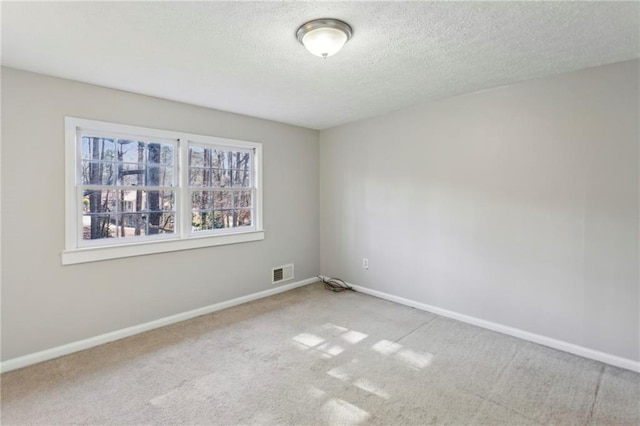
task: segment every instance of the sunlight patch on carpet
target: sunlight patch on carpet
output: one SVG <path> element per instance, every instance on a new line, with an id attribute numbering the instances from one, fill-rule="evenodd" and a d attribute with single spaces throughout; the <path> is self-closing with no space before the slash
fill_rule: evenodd
<path id="1" fill-rule="evenodd" d="M 326 397 L 327 393 L 324 391 L 314 386 L 310 386 L 307 392 L 309 396 L 315 399 L 322 399 Z"/>
<path id="2" fill-rule="evenodd" d="M 340 336 L 343 339 L 349 343 L 354 344 L 356 344 L 368 337 L 368 335 L 354 330 L 350 330 Z"/>
<path id="3" fill-rule="evenodd" d="M 401 349 L 395 356 L 406 363 L 411 367 L 417 369 L 421 369 L 429 365 L 433 359 L 433 355 L 429 353 L 420 353 L 407 349 Z"/>
<path id="4" fill-rule="evenodd" d="M 370 380 L 365 378 L 361 378 L 353 382 L 353 385 L 363 390 L 376 395 L 384 399 L 389 399 L 390 395 Z"/>
<path id="5" fill-rule="evenodd" d="M 328 343 L 326 343 L 316 348 L 319 350 L 329 355 L 334 356 L 338 355 L 344 351 L 344 350 L 345 349 L 338 345 L 332 345 Z"/>
<path id="6" fill-rule="evenodd" d="M 403 347 L 402 345 L 385 339 L 378 342 L 372 346 L 373 350 L 383 355 L 392 355 Z"/>
<path id="7" fill-rule="evenodd" d="M 297 342 L 305 345 L 309 347 L 313 347 L 325 341 L 326 340 L 322 338 L 313 334 L 307 333 L 301 333 L 292 339 Z"/>
<path id="8" fill-rule="evenodd" d="M 416 369 L 422 369 L 429 365 L 433 359 L 433 354 L 425 352 L 422 353 L 407 349 L 402 345 L 398 343 L 383 339 L 373 345 L 371 349 L 385 356 L 392 356 L 396 359 L 406 364 L 411 368 Z"/>
<path id="9" fill-rule="evenodd" d="M 350 380 L 350 376 L 345 370 L 343 367 L 337 367 L 335 368 L 330 370 L 326 373 L 329 375 L 340 380 L 349 382 L 348 381 Z"/>
<path id="10" fill-rule="evenodd" d="M 366 411 L 341 399 L 331 399 L 321 407 L 322 418 L 329 424 L 335 424 L 350 425 L 361 424 L 372 416 Z"/>

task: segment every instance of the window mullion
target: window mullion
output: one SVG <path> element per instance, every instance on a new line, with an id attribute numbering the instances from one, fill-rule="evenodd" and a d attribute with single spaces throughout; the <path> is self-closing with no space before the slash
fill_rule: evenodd
<path id="1" fill-rule="evenodd" d="M 79 200 L 83 200 L 82 193 L 83 195 L 84 189 L 79 184 L 76 188 L 76 193 L 75 202 L 76 206 L 75 207 L 77 222 L 75 227 L 76 231 L 76 245 L 83 239 L 83 234 L 84 228 L 83 224 L 84 214 L 84 204 L 80 207 L 76 205 L 82 201 Z"/>
<path id="2" fill-rule="evenodd" d="M 190 211 L 191 201 L 191 191 L 189 187 L 189 144 L 187 139 L 180 138 L 179 141 L 179 152 L 178 159 L 179 175 L 177 188 L 177 196 L 179 200 L 177 204 L 176 213 L 179 232 L 181 237 L 186 237 L 190 235 L 191 231 L 191 215 Z"/>

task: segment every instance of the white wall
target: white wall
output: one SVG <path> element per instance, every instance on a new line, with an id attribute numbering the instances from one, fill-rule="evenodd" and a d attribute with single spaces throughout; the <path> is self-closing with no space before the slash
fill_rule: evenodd
<path id="1" fill-rule="evenodd" d="M 271 268 L 287 263 L 295 263 L 296 279 L 309 278 L 319 274 L 318 208 L 318 132 L 301 128 L 11 69 L 2 68 L 2 360 L 9 359 L 271 288 Z M 135 125 L 260 142 L 264 151 L 264 241 L 68 266 L 61 266 L 60 253 L 64 245 L 64 115 Z"/>
<path id="2" fill-rule="evenodd" d="M 321 268 L 323 275 L 338 277 L 365 287 L 632 360 L 640 360 L 639 267 L 639 192 L 638 169 L 639 61 L 631 61 L 507 86 L 439 101 L 320 132 L 320 201 Z M 362 257 L 369 257 L 370 270 L 362 270 Z"/>

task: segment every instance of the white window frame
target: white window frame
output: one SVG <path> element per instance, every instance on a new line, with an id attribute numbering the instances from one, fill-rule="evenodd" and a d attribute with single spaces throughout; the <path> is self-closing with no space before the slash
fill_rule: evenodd
<path id="1" fill-rule="evenodd" d="M 62 253 L 62 264 L 65 265 L 199 248 L 263 240 L 264 236 L 263 221 L 262 147 L 260 143 L 142 127 L 65 116 L 65 248 Z M 174 166 L 175 214 L 175 230 L 173 234 L 158 235 L 127 239 L 102 239 L 89 242 L 82 240 L 82 217 L 80 193 L 78 185 L 81 153 L 81 141 L 79 137 L 82 130 L 117 135 L 125 135 L 132 139 L 170 141 L 176 145 L 176 156 Z M 191 228 L 191 203 L 188 171 L 188 154 L 190 144 L 253 151 L 253 219 L 251 227 L 243 227 L 194 232 Z"/>

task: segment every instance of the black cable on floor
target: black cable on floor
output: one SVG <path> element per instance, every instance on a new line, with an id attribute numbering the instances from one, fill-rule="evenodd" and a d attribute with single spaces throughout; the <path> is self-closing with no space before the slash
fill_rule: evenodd
<path id="1" fill-rule="evenodd" d="M 346 290 L 355 291 L 354 289 L 342 280 L 338 278 L 334 278 L 318 276 L 319 279 L 323 282 L 325 289 L 335 292 L 341 292 Z"/>

